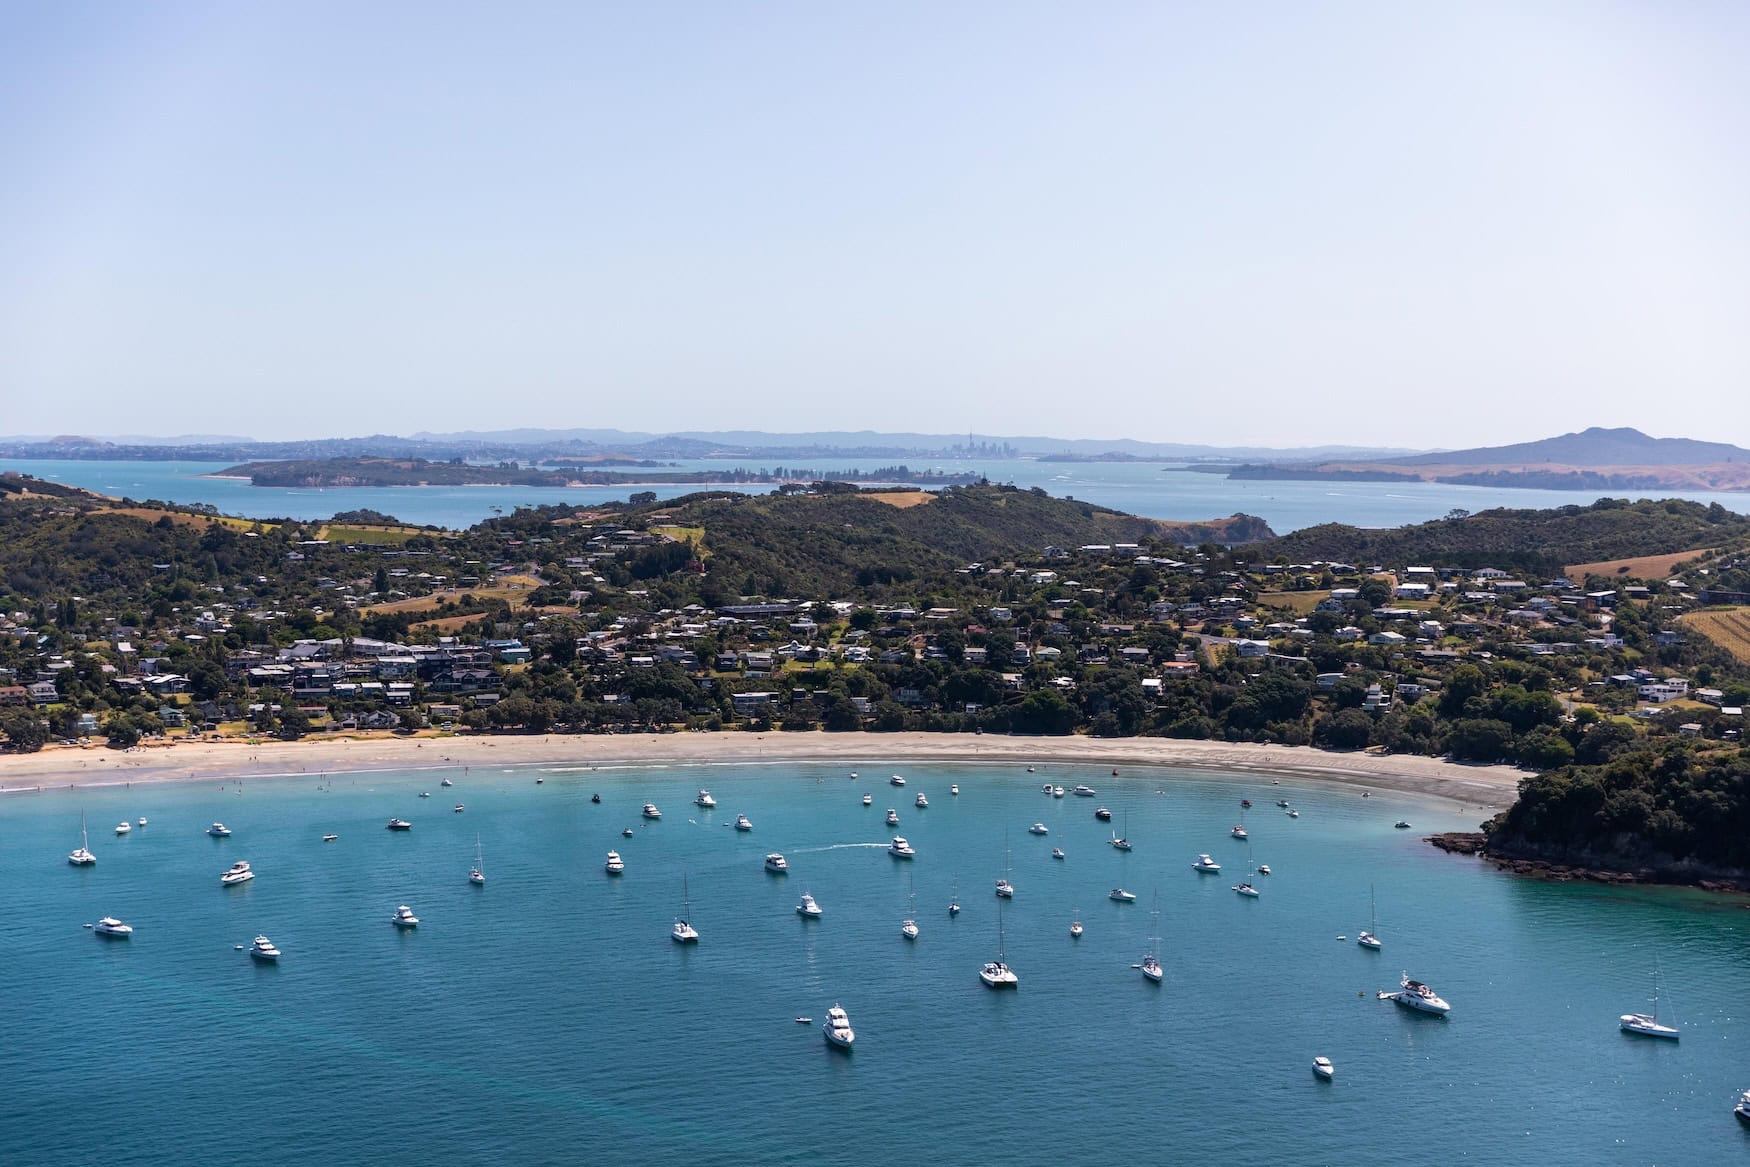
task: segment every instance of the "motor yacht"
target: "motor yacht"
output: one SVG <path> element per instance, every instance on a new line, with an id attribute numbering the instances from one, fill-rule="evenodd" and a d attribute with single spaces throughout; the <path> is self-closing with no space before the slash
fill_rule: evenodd
<path id="1" fill-rule="evenodd" d="M 928 800 L 923 792 L 919 792 L 914 801 L 914 805 L 920 809 L 924 809 L 928 807 Z"/>
<path id="2" fill-rule="evenodd" d="M 1051 793 L 1054 798 L 1064 798 L 1067 792 L 1063 786 L 1059 785 L 1052 788 Z"/>
<path id="3" fill-rule="evenodd" d="M 1100 821 L 1110 821 L 1112 818 L 1112 813 L 1108 808 L 1101 807 L 1096 809 L 1095 814 L 1096 819 Z"/>
<path id="4" fill-rule="evenodd" d="M 661 818 L 661 812 L 653 803 L 645 803 L 641 809 L 641 813 L 644 818 L 650 820 L 656 820 Z"/>
<path id="5" fill-rule="evenodd" d="M 239 860 L 221 875 L 221 884 L 225 886 L 232 886 L 252 880 L 255 876 L 248 862 Z"/>
<path id="6" fill-rule="evenodd" d="M 872 806 L 873 802 L 872 795 L 866 794 L 860 799 L 864 807 Z"/>
<path id="7" fill-rule="evenodd" d="M 430 791 L 422 792 L 417 796 L 422 799 L 427 798 L 431 797 Z"/>
<path id="8" fill-rule="evenodd" d="M 708 790 L 701 789 L 693 802 L 697 807 L 708 809 L 713 808 L 717 805 L 715 800 Z"/>
<path id="9" fill-rule="evenodd" d="M 1318 1078 L 1328 1081 L 1332 1080 L 1334 1076 L 1334 1067 L 1329 1057 L 1320 1056 L 1313 1059 L 1313 1072 Z"/>
<path id="10" fill-rule="evenodd" d="M 1120 887 L 1114 887 L 1109 893 L 1109 899 L 1114 901 L 1123 903 L 1134 902 L 1136 898 L 1135 894 L 1128 891 Z"/>
<path id="11" fill-rule="evenodd" d="M 213 822 L 205 832 L 214 837 L 227 837 L 231 835 L 232 831 L 222 823 L 218 822 Z"/>
<path id="12" fill-rule="evenodd" d="M 841 1049 L 851 1049 L 855 1039 L 855 1034 L 850 1024 L 845 1010 L 836 1003 L 828 1012 L 826 1021 L 821 1026 L 826 1043 Z"/>
<path id="13" fill-rule="evenodd" d="M 604 866 L 605 872 L 610 875 L 622 875 L 625 869 L 624 861 L 617 851 L 609 851 Z"/>
<path id="14" fill-rule="evenodd" d="M 1230 831 L 1231 836 L 1236 839 L 1244 840 L 1248 838 L 1248 833 L 1246 829 L 1243 825 L 1236 824 Z"/>
<path id="15" fill-rule="evenodd" d="M 399 928 L 408 929 L 417 927 L 420 921 L 407 905 L 400 905 L 396 909 L 391 918 L 392 923 Z"/>
<path id="16" fill-rule="evenodd" d="M 410 830 L 412 825 L 410 821 L 398 818 L 391 818 L 386 825 L 387 829 L 391 831 L 406 831 Z"/>
<path id="17" fill-rule="evenodd" d="M 1083 934 L 1084 929 L 1082 923 L 1078 918 L 1071 922 L 1069 932 L 1072 938 L 1079 939 Z"/>
<path id="18" fill-rule="evenodd" d="M 1449 1012 L 1450 1007 L 1448 1003 L 1437 995 L 1427 984 L 1410 979 L 1406 974 L 1402 977 L 1400 990 L 1394 993 L 1380 993 L 1381 997 L 1388 998 L 1400 1005 L 1416 1011 L 1443 1016 Z"/>
<path id="19" fill-rule="evenodd" d="M 334 833 L 327 833 L 322 836 L 322 840 L 326 843 L 336 841 L 338 837 L 338 835 Z"/>
<path id="20" fill-rule="evenodd" d="M 82 841 L 80 847 L 69 853 L 68 860 L 69 864 L 77 866 L 93 865 L 96 861 L 94 854 L 88 849 L 88 837 L 84 818 L 82 814 L 81 831 Z"/>
<path id="21" fill-rule="evenodd" d="M 1260 894 L 1253 884 L 1248 881 L 1233 886 L 1232 890 L 1241 895 L 1250 898 L 1258 898 Z"/>
<path id="22" fill-rule="evenodd" d="M 898 826 L 900 821 L 896 810 L 890 807 L 886 812 L 885 821 L 887 826 Z"/>
<path id="23" fill-rule="evenodd" d="M 114 832 L 117 835 L 125 835 L 131 832 L 131 824 L 124 820 L 117 825 Z"/>
<path id="24" fill-rule="evenodd" d="M 1048 828 L 1041 822 L 1035 822 L 1029 829 L 1029 833 L 1038 836 L 1042 836 L 1048 834 Z"/>
<path id="25" fill-rule="evenodd" d="M 249 955 L 255 960 L 265 962 L 277 962 L 282 952 L 277 948 L 269 938 L 264 935 L 258 935 L 254 940 L 249 950 Z"/>
<path id="26" fill-rule="evenodd" d="M 148 819 L 144 816 L 140 816 L 137 820 L 137 825 L 142 828 L 148 825 Z"/>
<path id="27" fill-rule="evenodd" d="M 1063 860 L 1065 857 L 1065 853 L 1061 847 L 1054 847 L 1052 850 L 1052 857 L 1056 860 Z"/>
<path id="28" fill-rule="evenodd" d="M 960 787 L 956 784 L 952 784 L 950 787 L 950 796 L 958 796 L 960 792 Z"/>
<path id="29" fill-rule="evenodd" d="M 626 838 L 632 838 L 634 834 L 632 828 L 627 827 L 622 830 L 622 836 Z"/>
<path id="30" fill-rule="evenodd" d="M 1221 867 L 1208 853 L 1202 853 L 1192 865 L 1193 870 L 1203 873 L 1211 874 L 1220 872 Z"/>
<path id="31" fill-rule="evenodd" d="M 1042 793 L 1049 796 L 1052 791 L 1052 784 L 1049 782 L 1043 784 L 1042 789 Z"/>
<path id="32" fill-rule="evenodd" d="M 737 831 L 748 832 L 752 830 L 752 824 L 745 814 L 738 814 L 734 826 Z"/>
<path id="33" fill-rule="evenodd" d="M 1079 797 L 1095 797 L 1097 792 L 1091 787 L 1084 785 L 1077 785 L 1074 789 L 1073 793 Z"/>
<path id="34" fill-rule="evenodd" d="M 1010 880 L 1004 878 L 996 880 L 995 887 L 995 893 L 997 897 L 1006 899 L 1014 896 L 1014 888 Z"/>
<path id="35" fill-rule="evenodd" d="M 119 938 L 129 938 L 133 931 L 133 927 L 113 917 L 105 917 L 93 924 L 93 929 L 98 935 Z"/>
<path id="36" fill-rule="evenodd" d="M 906 781 L 902 776 L 895 774 L 890 779 L 890 785 L 897 787 L 905 787 Z"/>
<path id="37" fill-rule="evenodd" d="M 1291 809 L 1287 811 L 1287 817 L 1298 819 L 1300 816 L 1300 812 L 1296 809 Z"/>
<path id="38" fill-rule="evenodd" d="M 811 895 L 804 892 L 795 910 L 798 914 L 806 919 L 818 918 L 823 915 L 823 910 Z"/>
<path id="39" fill-rule="evenodd" d="M 767 872 L 781 874 L 788 873 L 788 864 L 784 855 L 774 852 L 765 856 L 764 867 Z"/>
<path id="40" fill-rule="evenodd" d="M 1741 1095 L 1734 1109 L 1735 1116 L 1744 1124 L 1750 1125 L 1750 1090 L 1746 1090 Z"/>
<path id="41" fill-rule="evenodd" d="M 465 805 L 461 803 L 456 803 L 453 808 L 453 813 L 463 813 L 465 809 Z"/>
<path id="42" fill-rule="evenodd" d="M 914 859 L 917 853 L 905 838 L 900 836 L 894 836 L 888 848 L 889 854 L 898 859 Z"/>
<path id="43" fill-rule="evenodd" d="M 1283 809 L 1288 809 L 1290 805 L 1286 799 L 1280 799 L 1276 801 L 1276 806 Z"/>
<path id="44" fill-rule="evenodd" d="M 1273 874 L 1268 864 L 1258 865 L 1257 874 L 1267 876 Z"/>
<path id="45" fill-rule="evenodd" d="M 1411 824 L 1406 820 L 1398 820 L 1394 825 L 1394 829 L 1411 829 Z"/>

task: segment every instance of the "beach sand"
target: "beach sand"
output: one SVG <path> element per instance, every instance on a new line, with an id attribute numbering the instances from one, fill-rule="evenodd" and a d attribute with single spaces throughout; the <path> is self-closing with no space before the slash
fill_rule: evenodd
<path id="1" fill-rule="evenodd" d="M 1510 766 L 1464 764 L 1430 757 L 1329 751 L 1314 748 L 1148 738 L 1032 737 L 964 734 L 777 732 L 671 733 L 667 734 L 320 738 L 291 742 L 184 742 L 120 752 L 101 747 L 52 747 L 36 754 L 0 756 L 0 792 L 175 780 L 308 775 L 376 770 L 573 763 L 617 767 L 725 763 L 784 763 L 837 769 L 878 769 L 909 761 L 1028 765 L 1069 764 L 1107 772 L 1141 765 L 1310 779 L 1438 797 L 1473 808 L 1502 808 L 1511 803 L 1526 772 Z M 1099 774 L 1051 775 L 1058 784 L 1093 783 Z"/>

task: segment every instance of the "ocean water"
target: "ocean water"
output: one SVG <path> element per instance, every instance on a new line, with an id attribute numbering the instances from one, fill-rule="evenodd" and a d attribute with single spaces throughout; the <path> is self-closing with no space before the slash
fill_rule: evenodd
<path id="1" fill-rule="evenodd" d="M 948 462 L 938 467 L 947 471 L 984 473 L 992 480 L 1077 498 L 1148 517 L 1197 521 L 1241 512 L 1263 516 L 1279 534 L 1328 521 L 1367 527 L 1388 527 L 1440 518 L 1456 507 L 1474 511 L 1497 507 L 1538 508 L 1589 504 L 1595 493 L 1470 487 L 1430 483 L 1377 483 L 1233 481 L 1163 463 L 1052 463 L 1002 460 Z M 208 477 L 226 466 L 222 463 L 0 459 L 0 470 L 13 470 L 117 496 L 214 505 L 227 514 L 312 520 L 364 507 L 386 512 L 407 523 L 460 528 L 523 505 L 586 504 L 623 499 L 633 490 L 648 489 L 665 499 L 707 488 L 763 493 L 772 489 L 765 485 L 542 488 L 513 486 L 309 489 L 252 487 L 247 481 Z M 1750 494 L 1687 492 L 1676 496 L 1750 512 Z M 720 470 L 737 465 L 757 467 L 759 460 L 691 460 L 674 463 L 681 470 Z M 818 468 L 841 469 L 851 462 L 870 470 L 879 459 L 809 459 Z"/>
<path id="2" fill-rule="evenodd" d="M 1 964 L 0 1163 L 206 1163 L 257 1156 L 329 1163 L 686 1163 L 1063 1162 L 1699 1164 L 1742 1160 L 1750 1142 L 1729 1111 L 1749 1079 L 1745 910 L 1732 898 L 1523 881 L 1422 845 L 1423 831 L 1471 827 L 1485 812 L 1388 794 L 1141 768 L 908 765 L 902 791 L 877 763 L 847 770 L 797 763 L 614 770 L 581 766 L 457 771 L 450 789 L 430 770 L 185 783 L 0 796 Z M 1657 966 L 1680 1045 L 1619 1034 L 1616 1015 L 1644 1007 Z M 1442 1021 L 1375 999 L 1403 971 L 1430 982 L 1454 1007 Z M 1247 867 L 1247 846 L 1228 837 L 1245 795 L 1252 856 L 1275 869 L 1254 901 L 1230 891 Z M 1156 987 L 1138 973 L 1157 894 L 1167 979 Z M 999 927 L 1020 991 L 988 992 L 975 974 L 999 946 Z M 817 1025 L 838 1001 L 859 1034 L 850 1054 L 827 1048 Z M 685 949 L 668 938 L 686 886 L 702 943 Z M 920 854 L 907 864 L 885 854 L 889 805 Z M 258 966 L 234 948 L 261 932 L 285 950 L 278 966 Z M 137 927 L 131 941 L 107 941 L 80 926 L 111 913 Z M 96 867 L 68 867 L 82 811 L 90 823 Z M 1136 850 L 1115 852 L 1094 805 L 1110 806 Z M 1358 948 L 1373 888 L 1384 952 Z M 218 873 L 241 857 L 260 873 L 251 884 L 221 888 Z M 1097 800 L 1041 795 L 1045 780 L 1096 786 Z M 1000 914 L 992 885 L 1008 869 L 1018 890 Z M 1309 1063 L 1320 1053 L 1336 1061 L 1336 1082 L 1315 1081 Z M 792 909 L 807 889 L 826 913 L 806 923 Z M 423 919 L 412 933 L 388 923 L 401 902 Z M 1189 870 L 1201 850 L 1227 865 L 1219 877 Z M 489 883 L 467 883 L 478 834 Z M 791 874 L 766 875 L 763 854 L 785 852 Z M 627 859 L 621 879 L 601 871 L 610 847 Z M 114 824 L 143 814 L 151 823 L 117 839 Z M 907 943 L 898 926 L 914 910 L 923 934 Z M 715 792 L 716 811 L 690 805 L 701 785 Z M 236 831 L 221 841 L 202 833 L 217 818 Z M 646 799 L 663 808 L 660 823 L 638 818 Z M 1132 905 L 1106 898 L 1116 884 L 1138 894 Z M 383 829 L 395 814 L 414 821 L 406 834 Z"/>

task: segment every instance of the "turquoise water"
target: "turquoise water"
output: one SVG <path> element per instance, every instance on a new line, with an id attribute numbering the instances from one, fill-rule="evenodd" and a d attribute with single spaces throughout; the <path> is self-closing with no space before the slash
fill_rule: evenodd
<path id="1" fill-rule="evenodd" d="M 1079 1163 L 1132 1157 L 1213 1163 L 1700 1163 L 1736 1161 L 1750 1149 L 1729 1108 L 1750 1079 L 1744 999 L 1746 914 L 1735 899 L 1522 881 L 1420 844 L 1424 830 L 1471 827 L 1483 812 L 1249 776 L 1231 781 L 1169 771 L 906 765 L 903 791 L 874 763 L 846 770 L 789 764 L 615 771 L 560 767 L 457 773 L 450 789 L 431 771 L 158 785 L 0 797 L 0 965 L 6 972 L 0 1052 L 0 1162 L 37 1165 L 97 1151 L 110 1163 L 214 1162 L 270 1147 L 273 1158 L 346 1164 L 429 1158 L 442 1162 L 866 1163 L 900 1154 L 930 1162 Z M 1005 842 L 1018 892 L 1002 917 L 1020 991 L 993 994 L 975 976 L 999 943 L 993 880 L 1005 870 Z M 1624 1037 L 1614 1019 L 1647 998 L 1656 958 L 1681 1045 Z M 1374 997 L 1406 968 L 1453 1002 L 1447 1021 L 1412 1015 Z M 1095 785 L 1137 849 L 1115 852 L 1090 800 L 1041 796 L 1044 780 Z M 1255 860 L 1273 867 L 1258 901 L 1234 895 L 1247 847 L 1227 836 L 1246 794 Z M 849 1055 L 826 1048 L 816 1025 L 835 1001 L 846 1006 L 859 1039 Z M 1158 891 L 1167 979 L 1154 987 L 1132 967 L 1146 949 Z M 700 945 L 682 949 L 668 939 L 686 873 Z M 285 951 L 279 966 L 259 967 L 234 948 L 263 931 Z M 884 853 L 888 805 L 920 856 L 903 864 Z M 137 927 L 132 941 L 105 941 L 80 926 L 110 913 Z M 95 868 L 68 867 L 82 809 L 91 824 Z M 1375 886 L 1384 953 L 1355 946 Z M 238 857 L 253 862 L 256 881 L 223 889 L 217 875 Z M 485 847 L 486 888 L 466 883 L 477 831 Z M 821 901 L 825 918 L 805 923 L 792 910 L 803 889 Z M 1220 877 L 1196 876 L 1187 865 L 1202 850 L 1227 864 Z M 407 934 L 387 922 L 399 902 L 424 921 Z M 762 855 L 785 851 L 792 874 L 765 875 Z M 1309 1074 L 1318 1053 L 1338 1065 L 1331 1085 Z M 920 940 L 899 936 L 915 890 Z M 620 880 L 600 869 L 610 847 L 628 861 Z M 151 825 L 116 839 L 113 824 L 143 815 Z M 717 795 L 715 812 L 690 805 L 701 784 Z M 214 818 L 235 828 L 224 841 L 202 833 Z M 1114 884 L 1138 893 L 1129 906 L 1105 898 Z M 645 799 L 664 809 L 660 823 L 639 821 Z M 952 921 L 944 910 L 957 885 L 965 910 Z M 415 822 L 407 834 L 383 829 L 393 814 Z M 751 835 L 729 829 L 738 811 L 753 819 Z"/>
<path id="2" fill-rule="evenodd" d="M 1591 503 L 1596 493 L 1470 487 L 1428 483 L 1239 482 L 1156 463 L 1046 463 L 1027 461 L 962 461 L 943 464 L 951 472 L 982 472 L 995 481 L 1042 489 L 1149 517 L 1195 521 L 1241 512 L 1263 516 L 1279 534 L 1327 521 L 1387 528 L 1442 517 L 1455 507 L 1474 511 L 1497 507 L 1540 508 Z M 461 528 L 520 505 L 587 504 L 623 499 L 638 486 L 565 488 L 459 487 L 311 489 L 257 488 L 244 481 L 206 477 L 226 464 L 0 459 L 0 467 L 118 496 L 215 505 L 227 514 L 321 520 L 341 511 L 366 508 L 387 512 L 406 522 Z M 1676 495 L 1742 512 L 1750 508 L 1750 493 L 1672 492 Z M 684 470 L 720 469 L 734 465 L 758 465 L 759 460 L 719 461 L 693 460 L 674 464 Z M 663 499 L 704 489 L 689 485 L 647 487 Z M 875 464 L 869 459 L 809 459 L 810 464 L 840 468 L 847 463 Z M 763 493 L 770 487 L 710 487 Z"/>

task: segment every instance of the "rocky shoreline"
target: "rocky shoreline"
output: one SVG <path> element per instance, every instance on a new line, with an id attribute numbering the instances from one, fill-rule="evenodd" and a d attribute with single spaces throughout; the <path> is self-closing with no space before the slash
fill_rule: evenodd
<path id="1" fill-rule="evenodd" d="M 1688 871 L 1646 868 L 1631 871 L 1533 858 L 1521 858 L 1492 854 L 1487 850 L 1488 836 L 1481 832 L 1450 832 L 1424 837 L 1424 842 L 1447 853 L 1476 856 L 1500 869 L 1519 875 L 1559 882 L 1582 881 L 1616 885 L 1648 885 L 1691 886 L 1705 891 L 1736 894 L 1750 894 L 1750 882 L 1737 878 L 1713 877 Z"/>

